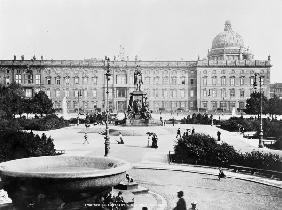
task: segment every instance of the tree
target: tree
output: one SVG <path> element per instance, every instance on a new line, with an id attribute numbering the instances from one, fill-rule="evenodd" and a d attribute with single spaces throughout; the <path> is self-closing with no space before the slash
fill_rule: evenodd
<path id="1" fill-rule="evenodd" d="M 32 101 L 33 107 L 33 113 L 42 115 L 41 116 L 42 118 L 43 114 L 53 114 L 55 112 L 53 108 L 53 104 L 52 100 L 48 98 L 44 91 L 40 91 L 33 97 Z"/>
<path id="2" fill-rule="evenodd" d="M 23 107 L 21 106 L 23 99 L 23 90 L 21 86 L 15 83 L 13 83 L 8 86 L 6 86 L 0 85 L 0 108 L 2 115 L 3 116 L 8 119 L 10 119 L 14 118 L 16 114 L 22 113 L 22 111 Z"/>
<path id="3" fill-rule="evenodd" d="M 257 92 L 253 92 L 252 94 L 251 92 L 250 98 L 246 100 L 246 107 L 245 112 L 248 114 L 257 114 L 259 117 L 260 113 L 260 101 L 261 93 Z M 266 97 L 265 97 L 262 92 L 262 113 L 265 114 L 266 114 L 268 110 L 267 105 L 268 107 L 268 101 Z"/>
<path id="4" fill-rule="evenodd" d="M 277 95 L 274 95 L 274 97 L 269 99 L 268 104 L 268 113 L 271 114 L 271 115 L 273 119 L 273 115 L 278 115 L 282 114 L 281 105 L 282 107 L 282 100 L 280 99 L 279 98 Z"/>

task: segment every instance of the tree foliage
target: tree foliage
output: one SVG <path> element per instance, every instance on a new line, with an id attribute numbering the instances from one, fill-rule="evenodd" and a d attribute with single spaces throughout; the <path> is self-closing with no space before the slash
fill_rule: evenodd
<path id="1" fill-rule="evenodd" d="M 53 104 L 52 100 L 48 98 L 44 91 L 40 91 L 33 97 L 32 101 L 33 111 L 33 113 L 40 114 L 42 118 L 43 113 L 44 114 L 53 114 L 55 112 L 53 108 Z"/>
<path id="2" fill-rule="evenodd" d="M 265 114 L 267 113 L 268 109 L 268 102 L 267 98 L 262 94 L 264 93 L 254 92 L 252 94 L 251 92 L 250 98 L 246 100 L 246 107 L 245 112 L 248 114 L 255 114 L 259 115 L 260 114 L 260 110 L 261 98 L 262 96 L 262 113 Z"/>

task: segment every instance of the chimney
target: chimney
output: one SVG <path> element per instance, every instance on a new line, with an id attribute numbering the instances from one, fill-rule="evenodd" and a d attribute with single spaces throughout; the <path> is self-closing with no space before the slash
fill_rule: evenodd
<path id="1" fill-rule="evenodd" d="M 21 60 L 24 61 L 24 55 L 21 55 Z"/>
<path id="2" fill-rule="evenodd" d="M 16 59 L 16 55 L 14 55 L 14 62 Z"/>
<path id="3" fill-rule="evenodd" d="M 43 60 L 43 56 L 41 54 L 41 60 Z"/>

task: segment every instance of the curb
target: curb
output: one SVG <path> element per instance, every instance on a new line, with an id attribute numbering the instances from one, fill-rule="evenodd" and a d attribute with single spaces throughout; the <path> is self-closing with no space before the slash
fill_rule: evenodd
<path id="1" fill-rule="evenodd" d="M 157 166 L 155 166 L 149 163 L 143 163 L 141 164 L 133 164 L 133 169 L 144 169 L 159 170 L 163 170 L 176 171 L 194 173 L 203 174 L 216 176 L 219 174 L 215 173 L 206 171 L 204 171 L 189 169 L 186 165 L 187 168 L 183 168 L 181 167 L 186 167 L 182 165 L 181 166 L 173 165 L 175 166 L 169 165 L 164 165 L 164 164 Z M 226 178 L 230 178 L 242 180 L 256 183 L 261 184 L 268 186 L 275 187 L 281 189 L 282 189 L 282 181 L 280 185 L 280 183 L 270 183 L 263 180 L 258 180 L 262 178 L 255 179 L 253 179 L 258 177 L 256 177 L 251 175 L 247 175 L 235 173 L 237 176 L 227 175 Z M 206 168 L 215 170 L 214 168 L 204 167 L 200 167 L 205 169 Z M 238 177 L 240 176 L 249 176 L 247 177 Z M 228 170 L 228 173 L 233 173 L 235 172 L 229 172 Z M 277 180 L 272 180 L 275 181 Z"/>

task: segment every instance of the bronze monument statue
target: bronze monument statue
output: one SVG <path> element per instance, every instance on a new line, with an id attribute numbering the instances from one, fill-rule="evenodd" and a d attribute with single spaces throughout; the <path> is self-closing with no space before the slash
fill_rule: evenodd
<path id="1" fill-rule="evenodd" d="M 138 65 L 134 73 L 134 85 L 136 85 L 136 91 L 141 91 L 141 84 L 143 84 L 142 78 L 142 74 L 140 68 L 139 70 L 139 66 Z"/>

